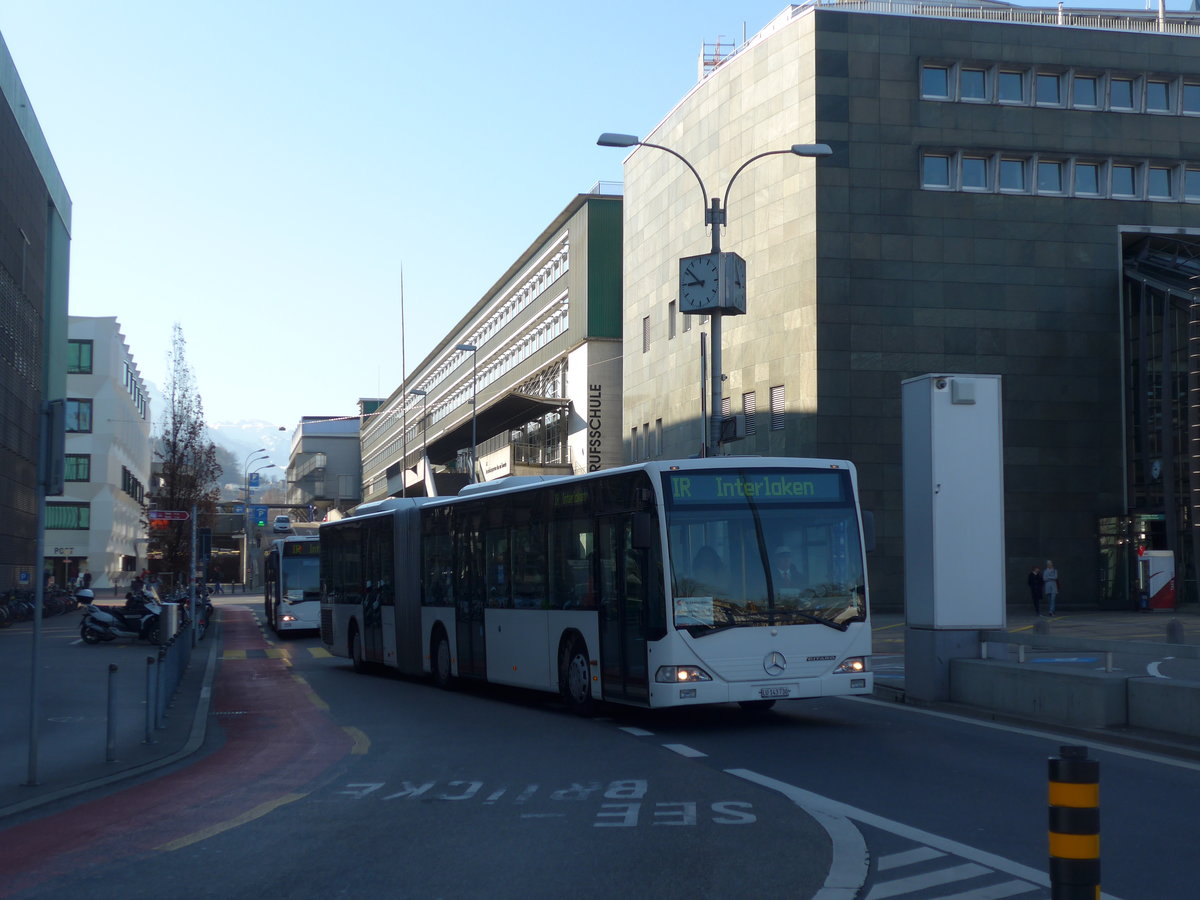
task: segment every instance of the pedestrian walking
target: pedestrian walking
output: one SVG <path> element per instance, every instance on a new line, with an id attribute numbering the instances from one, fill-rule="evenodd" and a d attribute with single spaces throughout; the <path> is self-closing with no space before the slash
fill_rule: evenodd
<path id="1" fill-rule="evenodd" d="M 1047 560 L 1042 573 L 1044 596 L 1048 610 L 1048 617 L 1055 616 L 1057 599 L 1060 589 L 1059 574 L 1052 560 Z"/>
<path id="2" fill-rule="evenodd" d="M 1040 567 L 1035 565 L 1032 569 L 1028 576 L 1028 582 L 1035 615 L 1041 617 L 1041 602 L 1043 598 L 1044 588 L 1043 576 Z"/>

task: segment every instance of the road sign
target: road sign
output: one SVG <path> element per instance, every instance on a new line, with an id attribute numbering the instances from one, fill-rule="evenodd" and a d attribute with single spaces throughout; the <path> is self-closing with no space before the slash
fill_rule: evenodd
<path id="1" fill-rule="evenodd" d="M 148 519 L 155 520 L 185 521 L 190 519 L 190 515 L 188 511 L 165 510 L 150 510 L 148 513 Z"/>

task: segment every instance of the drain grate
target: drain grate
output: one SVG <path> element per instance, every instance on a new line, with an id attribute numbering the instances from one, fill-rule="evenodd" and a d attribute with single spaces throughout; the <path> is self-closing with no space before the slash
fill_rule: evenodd
<path id="1" fill-rule="evenodd" d="M 219 711 L 214 713 L 214 715 L 219 716 L 238 716 L 247 715 L 249 711 Z"/>

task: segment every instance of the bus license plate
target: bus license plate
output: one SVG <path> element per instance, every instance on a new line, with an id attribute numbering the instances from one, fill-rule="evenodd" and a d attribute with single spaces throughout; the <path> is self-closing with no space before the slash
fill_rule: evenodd
<path id="1" fill-rule="evenodd" d="M 785 698 L 790 696 L 791 692 L 789 687 L 781 686 L 779 687 L 763 687 L 759 689 L 759 694 L 761 698 Z"/>

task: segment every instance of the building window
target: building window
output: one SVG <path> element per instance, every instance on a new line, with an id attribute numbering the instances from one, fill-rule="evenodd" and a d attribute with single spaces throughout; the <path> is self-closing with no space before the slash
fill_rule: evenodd
<path id="1" fill-rule="evenodd" d="M 648 353 L 650 349 L 650 319 L 648 315 L 642 319 L 642 353 Z"/>
<path id="2" fill-rule="evenodd" d="M 1050 73 L 1037 73 L 1036 78 L 1036 99 L 1038 104 L 1058 106 L 1062 104 L 1062 75 Z"/>
<path id="3" fill-rule="evenodd" d="M 1147 194 L 1150 199 L 1173 199 L 1172 187 L 1171 169 L 1166 167 L 1151 167 L 1147 170 Z"/>
<path id="4" fill-rule="evenodd" d="M 93 374 L 93 340 L 69 340 L 67 350 L 67 374 Z"/>
<path id="5" fill-rule="evenodd" d="M 638 461 L 639 459 L 637 454 L 638 434 L 638 430 L 636 426 L 631 428 L 630 441 L 630 452 L 632 461 Z"/>
<path id="6" fill-rule="evenodd" d="M 1039 193 L 1063 193 L 1063 163 L 1058 161 L 1039 160 L 1037 166 L 1038 189 Z"/>
<path id="7" fill-rule="evenodd" d="M 1099 89 L 1099 78 L 1092 75 L 1076 75 L 1073 79 L 1073 105 L 1077 107 L 1094 108 L 1098 107 Z"/>
<path id="8" fill-rule="evenodd" d="M 87 503 L 47 501 L 45 509 L 46 521 L 45 527 L 49 530 L 87 530 L 90 526 L 90 505 Z"/>
<path id="9" fill-rule="evenodd" d="M 91 481 L 91 454 L 67 454 L 64 458 L 64 467 L 62 467 L 62 481 Z"/>
<path id="10" fill-rule="evenodd" d="M 1122 197 L 1126 198 L 1136 196 L 1136 186 L 1135 167 L 1131 165 L 1113 164 L 1111 172 L 1111 193 L 1113 197 Z"/>
<path id="11" fill-rule="evenodd" d="M 1022 192 L 1027 189 L 1026 168 L 1027 161 L 1023 159 L 1006 158 L 1000 161 L 1000 187 L 1001 191 Z"/>
<path id="12" fill-rule="evenodd" d="M 655 420 L 655 456 L 661 458 L 664 452 L 663 421 L 660 417 Z"/>
<path id="13" fill-rule="evenodd" d="M 756 434 L 756 393 L 754 391 L 743 393 L 742 398 L 742 406 L 745 423 L 745 432 L 747 436 Z"/>
<path id="14" fill-rule="evenodd" d="M 1184 188 L 1185 199 L 1192 201 L 1200 201 L 1200 169 L 1187 169 L 1185 173 Z"/>
<path id="15" fill-rule="evenodd" d="M 923 97 L 945 99 L 949 97 L 949 68 L 942 66 L 931 66 L 927 65 L 922 68 L 921 84 Z"/>
<path id="16" fill-rule="evenodd" d="M 1100 165 L 1095 163 L 1076 163 L 1074 167 L 1074 190 L 1076 194 L 1099 195 L 1100 191 Z"/>
<path id="17" fill-rule="evenodd" d="M 1130 78 L 1115 78 L 1110 79 L 1110 93 L 1109 104 L 1111 109 L 1134 110 L 1134 81 Z"/>
<path id="18" fill-rule="evenodd" d="M 770 419 L 770 426 L 771 430 L 783 430 L 785 419 L 785 409 L 786 405 L 785 396 L 785 390 L 784 386 L 783 385 L 770 387 L 770 402 L 771 406 Z"/>
<path id="19" fill-rule="evenodd" d="M 88 399 L 68 398 L 65 405 L 66 433 L 92 433 L 92 400 Z"/>
<path id="20" fill-rule="evenodd" d="M 70 482 L 90 482 L 90 454 L 65 454 L 64 480 Z"/>
<path id="21" fill-rule="evenodd" d="M 981 69 L 968 69 L 961 69 L 960 76 L 960 99 L 971 101 L 987 101 L 986 78 L 986 71 Z"/>
<path id="22" fill-rule="evenodd" d="M 1025 99 L 1024 88 L 1024 71 L 1007 71 L 1001 70 L 998 75 L 997 86 L 998 101 L 1002 103 L 1023 103 Z"/>
<path id="23" fill-rule="evenodd" d="M 967 156 L 962 158 L 961 169 L 962 186 L 964 190 L 985 190 L 989 189 L 988 168 L 988 159 L 984 157 L 973 157 Z"/>
<path id="24" fill-rule="evenodd" d="M 941 188 L 950 188 L 950 160 L 949 156 L 928 154 L 923 157 L 922 185 L 926 187 Z"/>
<path id="25" fill-rule="evenodd" d="M 668 303 L 668 339 L 674 339 L 676 336 L 676 301 L 673 300 Z"/>
<path id="26" fill-rule="evenodd" d="M 1170 96 L 1170 83 L 1162 80 L 1148 80 L 1146 84 L 1146 111 L 1151 112 L 1157 112 L 1162 113 L 1171 111 Z"/>
<path id="27" fill-rule="evenodd" d="M 1183 112 L 1193 114 L 1200 114 L 1200 83 L 1184 83 L 1183 88 L 1182 102 Z"/>
<path id="28" fill-rule="evenodd" d="M 728 418 L 731 414 L 731 398 L 727 397 L 722 397 L 720 406 L 721 410 L 720 414 L 722 418 Z"/>

